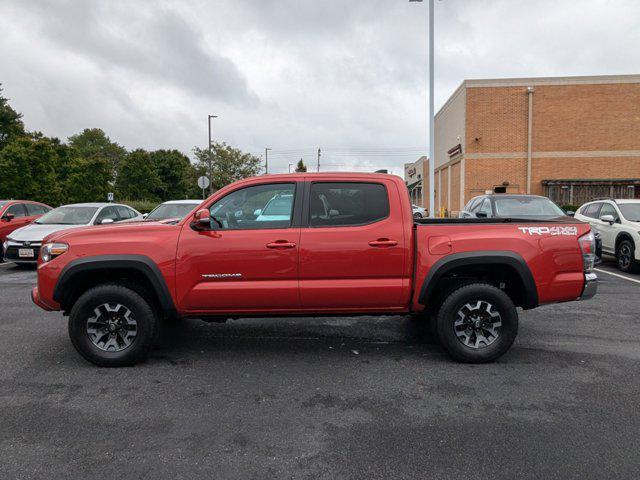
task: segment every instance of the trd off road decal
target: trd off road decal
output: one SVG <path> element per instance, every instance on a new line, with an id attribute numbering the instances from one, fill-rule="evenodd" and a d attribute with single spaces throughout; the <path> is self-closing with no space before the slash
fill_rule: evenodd
<path id="1" fill-rule="evenodd" d="M 573 226 L 564 226 L 544 227 L 546 226 L 538 227 L 531 226 L 529 227 L 517 227 L 524 233 L 529 233 L 529 235 L 546 235 L 555 236 L 559 235 L 572 236 L 577 236 L 578 232 L 577 227 Z"/>

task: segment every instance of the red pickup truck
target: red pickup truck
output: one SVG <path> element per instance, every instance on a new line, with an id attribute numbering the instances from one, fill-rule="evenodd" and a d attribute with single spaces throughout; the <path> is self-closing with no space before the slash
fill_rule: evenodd
<path id="1" fill-rule="evenodd" d="M 152 222 L 91 227 L 53 234 L 44 241 L 38 267 L 38 285 L 32 292 L 33 301 L 45 310 L 60 310 L 69 316 L 69 337 L 80 355 L 100 366 L 123 366 L 138 363 L 147 357 L 161 320 L 191 317 L 212 321 L 244 316 L 417 314 L 431 320 L 440 343 L 454 359 L 466 362 L 490 362 L 505 353 L 514 341 L 518 326 L 517 306 L 527 310 L 543 304 L 592 298 L 598 286 L 593 270 L 594 238 L 589 226 L 567 217 L 556 219 L 468 219 L 414 220 L 407 190 L 401 178 L 383 174 L 273 174 L 239 181 L 220 190 L 182 220 L 162 223 Z"/>

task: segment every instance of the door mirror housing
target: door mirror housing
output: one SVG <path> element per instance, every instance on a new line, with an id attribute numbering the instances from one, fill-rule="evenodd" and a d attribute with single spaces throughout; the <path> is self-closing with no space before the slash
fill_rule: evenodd
<path id="1" fill-rule="evenodd" d="M 574 217 L 575 213 L 574 211 L 568 210 L 566 211 L 565 212 L 565 213 L 567 216 Z"/>
<path id="2" fill-rule="evenodd" d="M 12 213 L 7 213 L 2 217 L 2 221 L 3 220 L 7 222 L 8 222 L 12 221 L 15 217 L 16 216 Z"/>
<path id="3" fill-rule="evenodd" d="M 192 221 L 190 225 L 194 230 L 198 230 L 203 231 L 211 229 L 211 218 L 210 213 L 208 209 L 200 209 L 194 213 Z"/>
<path id="4" fill-rule="evenodd" d="M 261 215 L 262 213 L 262 209 L 255 209 L 253 213 L 256 217 Z"/>
<path id="5" fill-rule="evenodd" d="M 143 215 L 142 213 L 142 218 L 145 219 L 146 219 L 149 214 L 148 213 L 144 213 Z"/>
<path id="6" fill-rule="evenodd" d="M 476 212 L 475 214 L 477 218 L 487 218 L 487 213 L 485 212 Z"/>
<path id="7" fill-rule="evenodd" d="M 114 220 L 110 218 L 106 218 L 100 221 L 100 223 L 101 225 L 114 223 Z"/>
<path id="8" fill-rule="evenodd" d="M 613 215 L 607 214 L 606 215 L 602 215 L 600 218 L 601 221 L 609 223 L 611 226 L 615 221 Z"/>

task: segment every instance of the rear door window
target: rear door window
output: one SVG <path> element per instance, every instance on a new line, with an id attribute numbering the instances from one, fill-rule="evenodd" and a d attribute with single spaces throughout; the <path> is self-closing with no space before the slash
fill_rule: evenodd
<path id="1" fill-rule="evenodd" d="M 48 211 L 48 209 L 42 205 L 36 204 L 26 204 L 27 211 L 29 216 L 35 216 L 42 215 Z"/>
<path id="2" fill-rule="evenodd" d="M 316 182 L 311 184 L 309 203 L 309 226 L 314 227 L 331 227 L 364 225 L 380 221 L 388 217 L 390 209 L 387 191 L 384 185 L 377 183 L 333 182 Z"/>

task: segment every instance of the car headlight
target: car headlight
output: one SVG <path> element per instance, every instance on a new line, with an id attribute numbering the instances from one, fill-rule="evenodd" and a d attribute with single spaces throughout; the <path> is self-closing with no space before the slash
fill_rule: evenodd
<path id="1" fill-rule="evenodd" d="M 65 253 L 68 249 L 68 245 L 63 243 L 47 243 L 41 247 L 40 253 L 42 262 L 45 263 Z"/>

